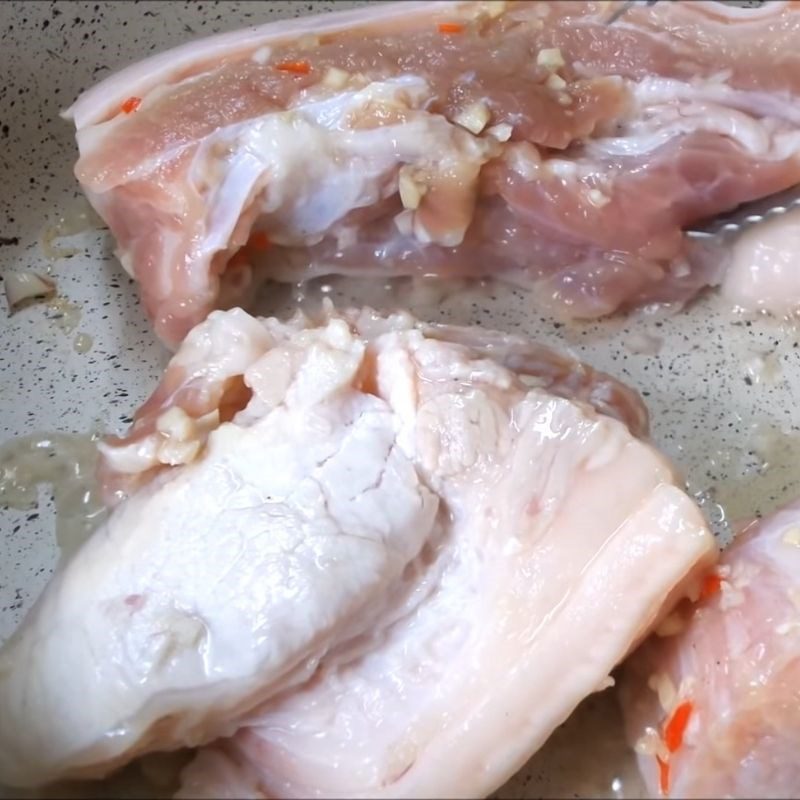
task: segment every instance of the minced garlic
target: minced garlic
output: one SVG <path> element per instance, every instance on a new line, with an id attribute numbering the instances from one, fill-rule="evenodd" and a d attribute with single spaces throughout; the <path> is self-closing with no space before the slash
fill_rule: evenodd
<path id="1" fill-rule="evenodd" d="M 196 435 L 196 427 L 193 419 L 181 408 L 177 406 L 173 406 L 159 416 L 156 421 L 156 430 L 168 438 L 183 442 L 191 438 Z"/>
<path id="2" fill-rule="evenodd" d="M 677 695 L 676 687 L 670 677 L 664 673 L 661 672 L 651 675 L 648 681 L 648 687 L 657 694 L 660 706 L 665 712 L 669 712 L 674 706 Z"/>
<path id="3" fill-rule="evenodd" d="M 500 123 L 487 129 L 486 133 L 490 135 L 498 141 L 501 142 L 506 142 L 510 140 L 513 132 L 513 127 L 507 123 Z"/>
<path id="4" fill-rule="evenodd" d="M 344 70 L 334 67 L 329 67 L 325 73 L 321 81 L 324 86 L 336 90 L 341 90 L 346 86 L 350 78 L 350 74 Z"/>
<path id="5" fill-rule="evenodd" d="M 565 62 L 562 54 L 560 48 L 546 48 L 539 51 L 537 55 L 537 64 L 549 70 L 555 71 L 565 66 Z"/>
<path id="6" fill-rule="evenodd" d="M 413 219 L 414 215 L 412 210 L 405 210 L 394 216 L 394 222 L 396 227 L 401 234 L 408 236 L 412 235 L 413 231 Z"/>
<path id="7" fill-rule="evenodd" d="M 568 83 L 559 75 L 555 72 L 550 74 L 545 82 L 546 86 L 551 89 L 557 91 L 565 89 Z"/>
<path id="8" fill-rule="evenodd" d="M 601 208 L 610 202 L 610 198 L 598 189 L 594 188 L 588 192 L 588 199 L 591 204 L 599 208 Z"/>
<path id="9" fill-rule="evenodd" d="M 271 57 L 272 51 L 268 46 L 262 46 L 253 53 L 251 57 L 252 61 L 260 65 L 263 65 L 267 63 Z"/>
<path id="10" fill-rule="evenodd" d="M 475 102 L 460 111 L 454 119 L 455 123 L 476 135 L 480 134 L 486 126 L 490 119 L 491 112 L 484 102 Z"/>
<path id="11" fill-rule="evenodd" d="M 399 170 L 398 181 L 398 187 L 401 201 L 405 209 L 418 209 L 422 198 L 427 191 L 427 187 L 415 180 L 412 168 L 404 166 Z"/>
<path id="12" fill-rule="evenodd" d="M 200 441 L 196 440 L 190 441 L 176 441 L 171 439 L 164 442 L 158 449 L 158 458 L 159 462 L 166 465 L 175 466 L 189 463 L 196 457 L 199 452 L 201 445 Z"/>

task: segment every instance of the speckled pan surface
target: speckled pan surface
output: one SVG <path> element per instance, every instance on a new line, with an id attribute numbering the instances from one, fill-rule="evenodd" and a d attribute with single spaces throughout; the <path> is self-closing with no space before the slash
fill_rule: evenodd
<path id="1" fill-rule="evenodd" d="M 67 333 L 60 315 L 66 306 L 34 305 L 8 318 L 0 307 L 0 440 L 41 431 L 119 431 L 151 389 L 168 356 L 148 330 L 133 287 L 112 256 L 112 245 L 104 231 L 84 233 L 58 243 L 75 251 L 71 258 L 46 258 L 41 239 L 62 214 L 73 213 L 78 192 L 71 170 L 76 157 L 73 131 L 58 115 L 81 91 L 123 65 L 195 37 L 273 19 L 363 4 L 356 2 L 230 2 L 226 3 L 134 2 L 21 2 L 0 4 L 0 178 L 0 272 L 28 269 L 52 273 L 60 297 L 81 309 L 77 325 Z M 537 314 L 524 293 L 501 286 L 396 283 L 392 286 L 329 280 L 303 290 L 271 287 L 264 294 L 261 313 L 285 313 L 299 302 L 316 303 L 324 292 L 340 304 L 367 302 L 379 306 L 409 305 L 419 317 L 517 331 L 570 351 L 638 387 L 651 406 L 654 440 L 676 460 L 722 533 L 727 521 L 767 512 L 800 492 L 797 427 L 800 422 L 800 333 L 793 327 L 766 319 L 735 318 L 711 295 L 678 316 L 654 315 L 593 325 L 559 326 Z M 614 707 L 608 700 L 593 700 L 580 719 L 571 721 L 504 792 L 504 796 L 613 796 L 619 743 L 593 737 L 591 722 Z M 45 489 L 38 509 L 0 512 L 0 641 L 8 636 L 43 586 L 56 562 L 52 504 Z M 581 759 L 598 763 L 590 785 L 579 779 Z"/>

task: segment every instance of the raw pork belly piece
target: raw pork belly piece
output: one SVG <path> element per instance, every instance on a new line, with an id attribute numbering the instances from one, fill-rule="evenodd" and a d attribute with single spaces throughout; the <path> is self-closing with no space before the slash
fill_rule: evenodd
<path id="1" fill-rule="evenodd" d="M 407 2 L 281 22 L 193 42 L 130 67 L 89 90 L 65 113 L 76 125 L 80 156 L 75 173 L 92 203 L 111 228 L 122 265 L 139 281 L 145 307 L 162 339 L 174 345 L 213 308 L 247 303 L 258 279 L 296 280 L 327 273 L 495 276 L 532 286 L 544 306 L 567 317 L 597 317 L 634 304 L 683 302 L 722 277 L 723 256 L 684 239 L 682 227 L 799 181 L 800 11 L 795 3 L 772 2 L 762 9 L 742 9 L 711 2 L 663 2 L 652 8 L 634 8 L 610 28 L 605 24 L 615 2 Z"/>
<path id="2" fill-rule="evenodd" d="M 774 217 L 743 232 L 732 245 L 730 263 L 724 277 L 721 289 L 723 295 L 736 309 L 747 312 L 763 311 L 779 316 L 792 317 L 800 313 L 800 270 L 797 265 L 800 252 L 800 208 Z"/>
<path id="3" fill-rule="evenodd" d="M 664 624 L 663 636 L 653 635 L 626 664 L 622 695 L 628 733 L 639 753 L 640 768 L 652 793 L 679 798 L 783 798 L 797 796 L 800 781 L 800 502 L 795 502 L 767 518 L 750 524 L 722 556 L 719 566 L 706 579 L 698 603 L 678 609 Z"/>
<path id="4" fill-rule="evenodd" d="M 215 312 L 186 338 L 128 438 L 103 445 L 106 480 L 126 477 L 128 494 L 93 537 L 56 574 L 38 604 L 0 653 L 0 782 L 21 786 L 78 776 L 99 776 L 141 753 L 214 743 L 185 773 L 184 794 L 210 769 L 204 792 L 243 794 L 212 766 L 219 760 L 253 791 L 292 795 L 481 795 L 498 786 L 530 756 L 586 695 L 608 684 L 609 672 L 707 568 L 714 556 L 712 539 L 697 508 L 677 486 L 669 463 L 607 410 L 644 430 L 640 400 L 610 378 L 516 338 L 473 330 L 422 325 L 406 314 L 334 313 L 329 306 L 316 318 L 256 319 L 239 309 Z"/>

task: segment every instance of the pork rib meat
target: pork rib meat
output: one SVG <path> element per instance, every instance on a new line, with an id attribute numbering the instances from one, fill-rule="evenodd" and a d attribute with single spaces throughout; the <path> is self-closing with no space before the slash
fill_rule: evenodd
<path id="1" fill-rule="evenodd" d="M 269 24 L 188 44 L 130 67 L 83 94 L 67 113 L 76 125 L 80 156 L 75 173 L 93 205 L 110 226 L 121 262 L 140 284 L 145 307 L 162 339 L 174 345 L 213 308 L 246 304 L 263 278 L 294 281 L 325 273 L 493 276 L 524 284 L 553 312 L 573 317 L 597 317 L 634 304 L 683 302 L 722 277 L 724 256 L 686 241 L 681 230 L 690 223 L 799 182 L 800 111 L 797 104 L 800 15 L 797 4 L 774 2 L 761 9 L 738 9 L 711 2 L 671 2 L 630 10 L 617 24 L 605 26 L 614 3 L 531 0 L 527 2 L 407 2 Z"/>

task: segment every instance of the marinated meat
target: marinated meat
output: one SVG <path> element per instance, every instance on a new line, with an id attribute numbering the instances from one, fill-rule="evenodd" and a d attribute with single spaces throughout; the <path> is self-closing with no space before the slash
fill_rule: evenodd
<path id="1" fill-rule="evenodd" d="M 248 303 L 263 277 L 294 281 L 325 273 L 495 276 L 531 287 L 545 308 L 571 317 L 597 317 L 634 304 L 683 302 L 723 276 L 724 254 L 684 240 L 682 227 L 800 181 L 798 93 L 800 13 L 794 3 L 773 2 L 764 9 L 740 9 L 707 2 L 664 2 L 652 8 L 634 8 L 612 26 L 605 24 L 614 2 L 523 2 L 432 2 L 391 4 L 271 24 L 194 42 L 130 67 L 89 91 L 66 113 L 76 124 L 80 155 L 75 172 L 88 197 L 112 230 L 122 264 L 140 283 L 145 307 L 162 339 L 174 345 L 213 308 Z"/>
<path id="2" fill-rule="evenodd" d="M 71 560 L 61 567 L 15 636 L 0 651 L 0 780 L 15 787 L 103 774 L 141 753 L 228 741 L 203 752 L 184 777 L 184 794 L 213 760 L 245 765 L 236 780 L 278 796 L 482 795 L 496 788 L 530 756 L 586 695 L 607 685 L 610 671 L 707 568 L 714 555 L 711 535 L 665 459 L 621 423 L 589 404 L 641 422 L 633 393 L 616 391 L 612 380 L 499 334 L 420 325 L 407 314 L 335 313 L 328 307 L 318 319 L 258 320 L 239 310 L 213 312 L 176 353 L 141 422 L 150 432 L 103 446 L 106 475 L 127 475 L 129 495 Z M 242 796 L 222 772 L 203 791 Z"/>

